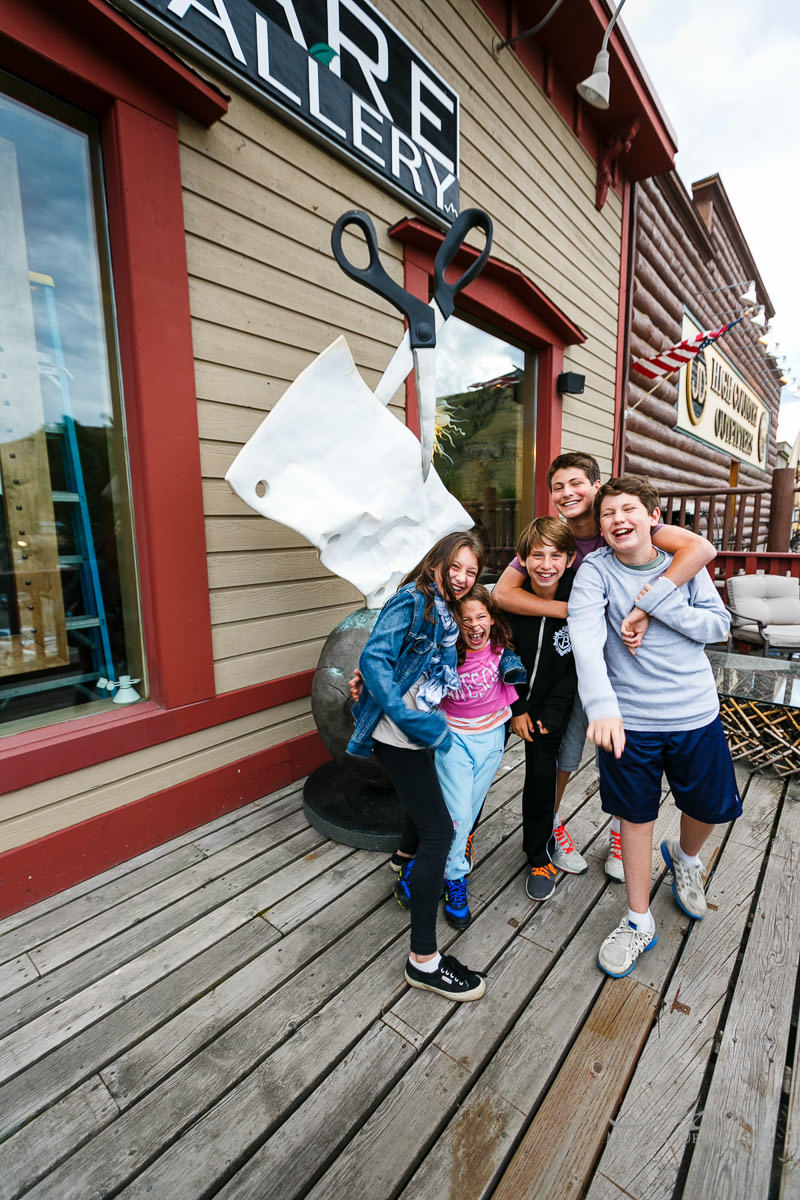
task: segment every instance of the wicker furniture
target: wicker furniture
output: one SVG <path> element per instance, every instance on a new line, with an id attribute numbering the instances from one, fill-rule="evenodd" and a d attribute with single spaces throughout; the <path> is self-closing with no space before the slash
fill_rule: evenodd
<path id="1" fill-rule="evenodd" d="M 720 701 L 722 720 L 733 758 L 747 758 L 754 767 L 762 768 L 771 767 L 780 775 L 790 775 L 800 771 L 800 660 L 737 654 L 709 648 L 707 654 L 713 668 Z"/>

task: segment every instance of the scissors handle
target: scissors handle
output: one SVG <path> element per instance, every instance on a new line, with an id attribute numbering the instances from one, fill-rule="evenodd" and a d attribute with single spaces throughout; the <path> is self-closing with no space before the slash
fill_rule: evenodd
<path id="1" fill-rule="evenodd" d="M 347 275 L 369 288 L 398 308 L 408 320 L 410 348 L 434 347 L 436 341 L 433 314 L 429 304 L 411 295 L 388 275 L 380 263 L 376 233 L 371 218 L 361 210 L 350 210 L 339 217 L 332 230 L 331 243 L 335 258 Z M 342 234 L 347 226 L 356 226 L 363 232 L 369 253 L 369 264 L 363 268 L 355 266 L 345 255 L 342 245 Z"/>
<path id="2" fill-rule="evenodd" d="M 461 213 L 453 223 L 436 255 L 434 267 L 435 281 L 434 298 L 446 320 L 454 312 L 456 295 L 472 281 L 482 269 L 490 254 L 493 236 L 493 227 L 491 219 L 487 213 L 477 208 L 470 208 Z M 445 279 L 445 273 L 462 247 L 468 234 L 474 228 L 481 228 L 485 235 L 485 244 L 480 254 L 469 266 L 460 277 L 451 283 Z"/>

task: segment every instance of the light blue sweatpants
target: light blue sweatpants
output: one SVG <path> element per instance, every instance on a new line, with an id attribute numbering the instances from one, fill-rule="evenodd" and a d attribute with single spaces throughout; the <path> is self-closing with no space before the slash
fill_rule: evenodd
<path id="1" fill-rule="evenodd" d="M 435 750 L 436 770 L 446 805 L 454 826 L 454 835 L 445 869 L 445 879 L 461 879 L 469 872 L 469 864 L 465 855 L 467 838 L 480 811 L 501 760 L 505 746 L 505 724 L 481 733 L 463 735 L 451 729 L 450 742 L 446 750 Z"/>

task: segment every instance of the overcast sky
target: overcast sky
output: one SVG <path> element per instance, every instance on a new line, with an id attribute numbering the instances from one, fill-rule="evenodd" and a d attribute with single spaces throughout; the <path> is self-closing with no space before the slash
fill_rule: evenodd
<path id="1" fill-rule="evenodd" d="M 777 314 L 770 327 L 796 380 L 800 380 L 800 236 L 797 213 L 800 188 L 800 124 L 795 83 L 800 67 L 800 0 L 637 0 L 626 0 L 621 16 L 678 138 L 676 167 L 685 185 L 718 172 Z M 800 429 L 800 398 L 783 388 L 778 437 L 793 442 Z"/>

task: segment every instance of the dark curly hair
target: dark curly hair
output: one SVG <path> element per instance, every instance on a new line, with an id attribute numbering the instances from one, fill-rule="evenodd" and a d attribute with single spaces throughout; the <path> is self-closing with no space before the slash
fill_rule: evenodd
<path id="1" fill-rule="evenodd" d="M 493 621 L 490 636 L 490 644 L 493 651 L 504 650 L 512 647 L 512 635 L 502 613 L 494 601 L 491 592 L 482 584 L 476 583 L 467 596 L 461 598 L 458 602 L 456 608 L 456 617 L 459 618 L 461 608 L 466 601 L 476 601 L 485 607 Z M 458 665 L 462 664 L 466 657 L 467 646 L 461 632 L 457 641 Z"/>

